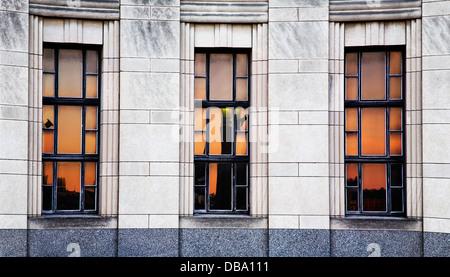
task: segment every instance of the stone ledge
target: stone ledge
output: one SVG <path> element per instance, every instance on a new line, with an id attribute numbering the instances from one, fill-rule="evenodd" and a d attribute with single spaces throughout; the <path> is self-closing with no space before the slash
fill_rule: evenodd
<path id="1" fill-rule="evenodd" d="M 356 217 L 336 218 L 330 218 L 330 230 L 391 230 L 414 231 L 422 231 L 422 227 L 423 223 L 421 219 L 410 218 L 406 218 L 378 217 L 372 217 L 364 216 L 366 217 L 354 216 Z"/>
<path id="2" fill-rule="evenodd" d="M 180 229 L 187 229 L 196 228 L 200 229 L 219 228 L 226 229 L 224 228 L 247 229 L 268 229 L 268 223 L 267 218 L 259 217 L 253 217 L 244 215 L 240 216 L 236 215 L 232 215 L 228 216 L 224 215 L 193 215 L 195 216 L 180 217 L 180 221 L 179 226 Z"/>
<path id="3" fill-rule="evenodd" d="M 60 215 L 45 215 L 40 217 L 32 217 L 28 218 L 28 230 L 36 229 L 34 230 L 49 229 L 117 229 L 117 217 L 106 217 L 91 215 L 68 216 Z"/>

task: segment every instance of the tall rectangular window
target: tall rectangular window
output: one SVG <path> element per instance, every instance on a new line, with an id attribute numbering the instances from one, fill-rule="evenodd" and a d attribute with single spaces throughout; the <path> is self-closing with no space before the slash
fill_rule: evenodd
<path id="1" fill-rule="evenodd" d="M 248 113 L 249 103 L 249 53 L 245 51 L 214 52 L 197 49 L 195 56 L 195 87 L 194 160 L 195 169 L 194 176 L 194 213 L 249 213 L 249 119 Z"/>
<path id="2" fill-rule="evenodd" d="M 345 147 L 346 213 L 351 214 L 380 215 L 405 215 L 405 149 L 404 128 L 405 124 L 404 91 L 404 50 L 395 48 L 386 49 L 347 49 L 345 56 Z"/>
<path id="3" fill-rule="evenodd" d="M 42 213 L 68 212 L 73 213 L 93 213 L 97 212 L 98 194 L 99 135 L 99 125 L 100 105 L 99 94 L 100 76 L 99 69 L 100 62 L 98 49 L 72 48 L 63 48 L 45 45 L 43 53 L 43 152 Z"/>

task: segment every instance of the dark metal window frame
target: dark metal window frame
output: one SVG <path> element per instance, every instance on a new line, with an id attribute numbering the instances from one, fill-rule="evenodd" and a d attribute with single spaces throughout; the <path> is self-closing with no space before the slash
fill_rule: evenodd
<path id="1" fill-rule="evenodd" d="M 249 138 L 250 120 L 249 112 L 250 102 L 250 94 L 251 50 L 244 48 L 195 48 L 195 54 L 206 54 L 206 76 L 198 75 L 194 75 L 194 78 L 199 77 L 206 79 L 206 100 L 194 100 L 196 108 L 200 106 L 201 101 L 201 107 L 207 109 L 206 120 L 206 126 L 208 126 L 210 117 L 208 108 L 235 108 L 242 108 L 247 109 L 247 155 L 236 155 L 236 118 L 233 113 L 233 133 L 232 154 L 209 155 L 209 131 L 205 130 L 206 135 L 205 148 L 205 155 L 198 155 L 194 154 L 194 174 L 195 176 L 195 164 L 200 163 L 204 163 L 205 167 L 205 210 L 200 210 L 194 209 L 194 214 L 249 214 L 250 208 L 250 142 Z M 232 165 L 232 172 L 233 182 L 232 187 L 231 206 L 231 210 L 209 210 L 210 201 L 209 196 L 209 170 L 208 168 L 210 163 L 228 163 Z M 233 70 L 232 101 L 213 100 L 209 100 L 210 82 L 210 54 L 233 54 Z M 240 101 L 236 100 L 236 81 L 239 77 L 236 76 L 236 54 L 247 54 L 247 101 Z M 236 210 L 236 187 L 244 187 L 236 184 L 236 167 L 238 163 L 245 163 L 247 166 L 246 189 L 247 188 L 246 210 Z M 194 176 L 194 198 L 196 185 Z"/>
<path id="2" fill-rule="evenodd" d="M 357 53 L 358 59 L 357 75 L 348 75 L 344 71 L 344 80 L 348 77 L 357 77 L 357 100 L 346 100 L 345 96 L 347 89 L 345 80 L 344 83 L 344 138 L 346 133 L 357 133 L 358 155 L 354 156 L 347 155 L 345 150 L 344 166 L 345 178 L 345 210 L 347 216 L 356 215 L 389 216 L 403 217 L 406 216 L 406 130 L 406 107 L 405 103 L 406 91 L 406 60 L 405 55 L 406 51 L 404 46 L 380 46 L 370 47 L 346 47 L 344 57 L 344 70 L 346 67 L 346 57 L 348 53 Z M 385 139 L 385 156 L 367 155 L 362 156 L 361 141 L 361 108 L 376 108 L 386 108 L 385 129 L 386 134 Z M 365 100 L 361 99 L 361 82 L 362 78 L 361 65 L 361 58 L 362 54 L 368 52 L 386 52 L 385 73 L 385 100 Z M 363 205 L 362 172 L 362 164 L 379 163 L 386 164 L 386 211 L 363 211 Z M 389 130 L 390 108 L 402 108 L 401 132 L 403 133 L 401 141 L 402 147 L 402 155 L 390 155 L 390 145 L 389 132 L 396 132 Z M 392 211 L 391 194 L 391 164 L 401 164 L 402 170 L 402 211 Z M 347 108 L 357 108 L 358 131 L 346 131 L 345 125 Z M 390 77 L 401 77 L 401 99 L 389 99 L 390 83 Z M 347 171 L 346 167 L 347 163 L 358 164 L 358 171 L 357 186 L 347 186 Z M 390 74 L 390 52 L 401 52 L 401 74 Z M 358 211 L 348 211 L 347 200 L 347 188 L 357 188 L 358 206 Z M 345 140 L 344 150 L 348 146 Z"/>
<path id="3" fill-rule="evenodd" d="M 42 153 L 42 168 L 44 168 L 44 162 L 52 162 L 53 170 L 52 185 L 47 185 L 53 187 L 52 196 L 52 210 L 44 210 L 42 200 L 42 214 L 97 214 L 99 201 L 99 182 L 100 142 L 101 90 L 101 46 L 97 45 L 79 44 L 70 44 L 44 43 L 43 49 L 54 49 L 54 72 L 43 71 L 43 74 L 48 73 L 54 74 L 54 97 L 43 96 L 42 101 L 42 105 L 50 105 L 54 106 L 54 129 L 50 129 L 43 127 L 43 130 L 54 130 L 53 141 L 53 153 Z M 58 140 L 58 106 L 80 106 L 82 111 L 82 116 L 81 121 L 82 123 L 81 154 L 57 154 Z M 57 162 L 80 162 L 80 210 L 57 210 Z M 59 50 L 82 50 L 82 95 L 80 98 L 66 97 L 58 98 L 59 86 L 58 76 L 59 72 Z M 85 124 L 86 116 L 86 106 L 92 106 L 97 107 L 97 138 L 96 143 L 97 153 L 93 154 L 85 154 L 85 138 L 86 128 Z M 96 162 L 96 175 L 95 206 L 94 210 L 85 210 L 85 162 Z M 97 51 L 97 59 L 98 70 L 97 74 L 86 73 L 86 51 Z M 97 75 L 97 98 L 86 98 L 86 75 Z M 42 182 L 42 190 L 46 185 Z"/>

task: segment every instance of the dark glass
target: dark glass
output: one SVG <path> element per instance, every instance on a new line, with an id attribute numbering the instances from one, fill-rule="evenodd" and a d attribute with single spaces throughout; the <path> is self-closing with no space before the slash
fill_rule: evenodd
<path id="1" fill-rule="evenodd" d="M 205 210 L 205 187 L 195 187 L 194 205 L 194 209 L 197 210 Z"/>
<path id="2" fill-rule="evenodd" d="M 194 175 L 195 181 L 194 185 L 205 185 L 205 163 L 196 162 L 195 165 L 195 170 Z"/>
<path id="3" fill-rule="evenodd" d="M 403 190 L 401 189 L 391 189 L 391 207 L 393 212 L 403 212 Z"/>
<path id="4" fill-rule="evenodd" d="M 403 165 L 401 164 L 392 164 L 391 167 L 391 173 L 390 177 L 391 183 L 390 182 L 391 187 L 402 187 L 403 179 Z"/>
<path id="5" fill-rule="evenodd" d="M 237 187 L 236 190 L 236 209 L 239 210 L 247 210 L 247 187 Z"/>
<path id="6" fill-rule="evenodd" d="M 45 211 L 47 211 L 52 210 L 53 188 L 53 186 L 43 186 L 42 189 L 42 201 L 43 201 L 42 205 L 42 209 Z"/>
<path id="7" fill-rule="evenodd" d="M 209 163 L 209 184 L 210 206 L 210 210 L 231 210 L 231 206 L 232 170 L 231 164 L 227 163 Z"/>
<path id="8" fill-rule="evenodd" d="M 247 164 L 245 163 L 237 163 L 236 166 L 236 174 L 235 172 L 236 178 L 236 184 L 239 185 L 247 185 L 248 175 Z"/>
<path id="9" fill-rule="evenodd" d="M 85 187 L 85 210 L 95 210 L 96 204 L 96 188 L 95 186 L 89 187 Z"/>
<path id="10" fill-rule="evenodd" d="M 358 189 L 356 188 L 347 188 L 347 200 L 346 198 L 347 206 L 347 211 L 357 211 L 359 210 L 358 205 L 359 207 L 358 200 Z"/>

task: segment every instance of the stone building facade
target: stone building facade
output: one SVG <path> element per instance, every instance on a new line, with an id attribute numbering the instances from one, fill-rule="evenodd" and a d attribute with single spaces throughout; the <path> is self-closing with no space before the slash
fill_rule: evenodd
<path id="1" fill-rule="evenodd" d="M 167 256 L 171 257 L 218 256 L 296 257 L 301 256 L 450 256 L 450 99 L 447 88 L 450 83 L 450 1 L 446 0 L 329 0 L 1 0 L 0 10 L 0 256 Z M 382 155 L 367 148 L 370 130 L 382 136 Z M 219 138 L 219 144 L 204 139 L 213 137 L 219 131 L 231 135 L 229 142 Z M 371 94 L 379 85 L 382 97 Z M 374 130 L 368 118 L 378 119 Z M 78 97 L 68 90 L 78 86 Z M 78 136 L 78 142 L 71 145 L 68 140 Z M 78 178 L 74 181 L 68 177 L 74 171 Z M 81 150 L 65 149 L 77 144 Z M 68 123 L 75 116 L 78 123 Z"/>

